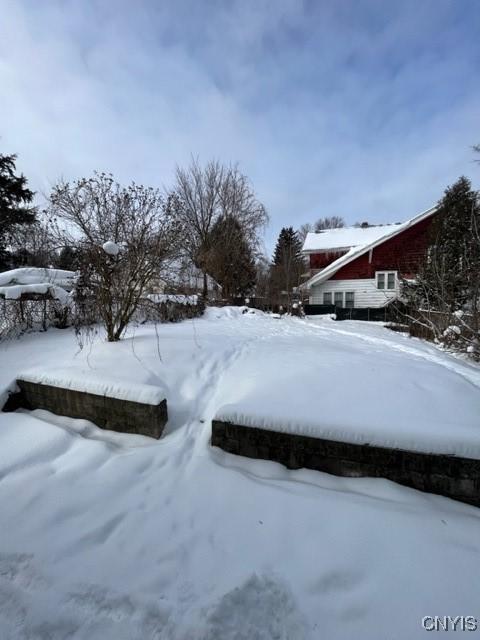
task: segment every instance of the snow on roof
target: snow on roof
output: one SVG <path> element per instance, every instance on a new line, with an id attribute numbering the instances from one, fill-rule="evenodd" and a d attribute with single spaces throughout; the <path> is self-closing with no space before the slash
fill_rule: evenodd
<path id="1" fill-rule="evenodd" d="M 47 282 L 42 283 L 24 284 L 5 286 L 0 286 L 0 297 L 3 297 L 8 300 L 19 300 L 23 294 L 29 294 L 50 295 L 53 299 L 58 300 L 63 304 L 67 304 L 70 298 L 70 294 L 64 288 L 53 285 Z"/>
<path id="2" fill-rule="evenodd" d="M 334 261 L 324 269 L 315 275 L 302 285 L 302 288 L 310 288 L 313 284 L 318 284 L 328 279 L 338 271 L 342 267 L 361 255 L 377 246 L 385 241 L 435 213 L 437 205 L 427 210 L 401 224 L 387 225 L 381 226 L 384 230 L 389 229 L 383 235 L 367 244 L 352 247 L 349 251 Z"/>
<path id="3" fill-rule="evenodd" d="M 34 267 L 26 267 L 0 272 L 0 285 L 5 287 L 15 285 L 52 284 L 66 288 L 72 288 L 74 283 L 75 276 L 75 272 L 66 270 Z"/>
<path id="4" fill-rule="evenodd" d="M 349 249 L 349 248 L 368 244 L 375 241 L 398 228 L 400 223 L 395 224 L 381 225 L 367 227 L 349 227 L 324 230 L 319 232 L 311 232 L 307 234 L 302 250 L 305 252 L 324 251 L 339 249 Z"/>

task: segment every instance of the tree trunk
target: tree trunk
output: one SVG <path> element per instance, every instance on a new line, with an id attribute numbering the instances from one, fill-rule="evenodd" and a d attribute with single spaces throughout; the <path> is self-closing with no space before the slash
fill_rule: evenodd
<path id="1" fill-rule="evenodd" d="M 203 272 L 203 297 L 206 301 L 208 298 L 208 277 L 206 272 Z"/>

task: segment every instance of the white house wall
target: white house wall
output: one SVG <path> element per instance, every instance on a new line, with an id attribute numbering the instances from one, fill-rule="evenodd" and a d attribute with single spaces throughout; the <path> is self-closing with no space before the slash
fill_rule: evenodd
<path id="1" fill-rule="evenodd" d="M 334 293 L 339 291 L 346 292 L 354 292 L 354 304 L 355 308 L 362 308 L 367 307 L 376 308 L 385 306 L 390 300 L 398 296 L 398 283 L 396 283 L 397 288 L 393 290 L 381 290 L 377 288 L 375 279 L 356 279 L 352 280 L 329 280 L 318 285 L 313 285 L 309 291 L 309 300 L 310 304 L 324 304 L 323 299 L 324 292 L 332 292 L 332 304 L 334 299 Z"/>

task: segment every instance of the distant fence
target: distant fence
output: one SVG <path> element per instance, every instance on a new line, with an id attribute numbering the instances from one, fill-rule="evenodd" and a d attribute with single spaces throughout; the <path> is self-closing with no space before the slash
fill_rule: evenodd
<path id="1" fill-rule="evenodd" d="M 334 305 L 327 305 L 305 304 L 304 309 L 306 315 L 322 315 L 335 314 L 338 321 L 345 320 L 376 321 L 383 321 L 385 322 L 394 320 L 395 313 L 392 307 L 389 306 L 380 308 L 349 308 L 337 307 Z"/>
<path id="2" fill-rule="evenodd" d="M 192 295 L 188 296 L 182 295 L 153 295 L 149 297 L 142 299 L 135 314 L 134 319 L 138 321 L 148 321 L 164 323 L 171 322 L 178 322 L 187 319 L 191 319 L 202 315 L 205 309 L 205 304 L 202 296 Z"/>
<path id="3" fill-rule="evenodd" d="M 17 299 L 10 299 L 0 296 L 0 340 L 8 338 L 17 337 L 27 331 L 46 331 L 48 327 L 65 328 L 72 323 L 72 307 L 54 298 L 49 292 L 45 294 L 33 294 L 23 295 Z"/>
<path id="4" fill-rule="evenodd" d="M 392 310 L 387 307 L 380 308 L 336 308 L 336 319 L 340 320 L 376 321 L 385 322 L 392 320 L 393 318 Z"/>
<path id="5" fill-rule="evenodd" d="M 304 311 L 306 315 L 323 315 L 332 314 L 336 313 L 336 309 L 335 305 L 330 305 L 308 304 L 304 304 Z"/>

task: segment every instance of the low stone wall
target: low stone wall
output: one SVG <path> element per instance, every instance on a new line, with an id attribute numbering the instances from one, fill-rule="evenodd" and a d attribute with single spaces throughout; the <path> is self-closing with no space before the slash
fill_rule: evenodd
<path id="1" fill-rule="evenodd" d="M 308 468 L 325 472 L 340 476 L 359 477 L 382 477 L 419 490 L 442 495 L 480 507 L 480 460 L 476 460 L 446 455 L 428 454 L 396 449 L 392 449 L 375 446 L 353 444 L 241 426 L 230 423 L 213 420 L 211 444 L 219 447 L 228 452 L 252 458 L 263 459 L 279 462 L 290 469 Z"/>
<path id="2" fill-rule="evenodd" d="M 76 418 L 87 419 L 102 428 L 120 432 L 139 434 L 159 439 L 162 434 L 163 429 L 168 419 L 166 399 L 156 405 L 146 404 L 54 386 L 17 380 L 20 391 L 11 395 L 2 411 L 13 411 L 19 408 L 34 409 L 44 409 L 56 414 Z"/>

